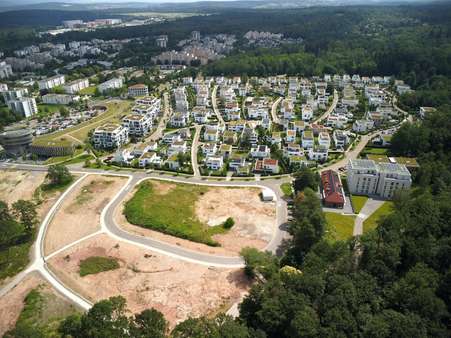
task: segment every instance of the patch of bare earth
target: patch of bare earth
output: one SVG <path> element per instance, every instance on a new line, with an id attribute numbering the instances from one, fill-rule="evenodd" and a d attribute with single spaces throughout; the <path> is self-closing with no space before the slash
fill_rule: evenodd
<path id="1" fill-rule="evenodd" d="M 119 177 L 109 176 L 89 175 L 67 196 L 52 220 L 47 231 L 44 248 L 47 255 L 71 243 L 100 229 L 100 216 L 103 209 L 116 194 L 125 183 L 125 178 Z"/>
<path id="2" fill-rule="evenodd" d="M 197 316 L 215 313 L 220 309 L 228 308 L 241 297 L 242 293 L 248 289 L 249 284 L 241 269 L 221 269 L 190 263 L 167 256 L 113 239 L 105 234 L 100 234 L 84 241 L 51 258 L 48 263 L 50 267 L 64 283 L 89 299 L 94 302 L 116 295 L 121 295 L 126 298 L 129 309 L 132 313 L 139 312 L 147 308 L 155 308 L 163 313 L 172 326 L 190 316 Z M 91 256 L 107 256 L 116 258 L 120 262 L 121 268 L 83 277 L 79 276 L 79 262 Z"/>
<path id="3" fill-rule="evenodd" d="M 5 170 L 0 170 L 0 200 L 4 201 L 11 204 L 20 199 L 27 200 L 31 200 L 37 187 L 41 185 L 44 181 L 46 174 L 45 172 L 31 171 Z"/>
<path id="4" fill-rule="evenodd" d="M 129 223 L 123 213 L 125 202 L 131 198 L 136 191 L 136 187 L 127 196 L 114 212 L 115 221 L 122 229 L 138 235 L 155 239 L 192 250 L 210 254 L 228 256 L 237 256 L 243 247 L 253 247 L 259 249 L 264 249 L 272 237 L 276 226 L 275 202 L 263 202 L 259 196 L 260 188 L 232 188 L 212 187 L 195 203 L 195 212 L 200 221 L 210 225 L 220 225 L 229 217 L 234 218 L 235 224 L 226 234 L 213 235 L 213 239 L 220 243 L 221 247 L 212 247 L 207 245 L 186 240 L 134 225 Z M 165 194 L 175 187 L 175 184 L 152 180 L 152 184 L 156 192 L 160 194 Z"/>

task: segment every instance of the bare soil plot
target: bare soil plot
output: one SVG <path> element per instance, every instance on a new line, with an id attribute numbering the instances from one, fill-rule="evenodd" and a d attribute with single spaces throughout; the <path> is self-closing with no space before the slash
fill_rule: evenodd
<path id="1" fill-rule="evenodd" d="M 262 250 L 271 239 L 276 227 L 275 202 L 263 202 L 260 197 L 260 188 L 254 188 L 248 187 L 238 188 L 207 186 L 204 191 L 193 205 L 194 214 L 198 221 L 210 226 L 220 225 L 229 217 L 233 217 L 235 224 L 232 229 L 226 232 L 213 235 L 212 239 L 219 243 L 219 247 L 214 247 L 169 235 L 129 223 L 123 213 L 125 203 L 134 196 L 136 189 L 128 194 L 124 201 L 115 211 L 115 219 L 118 225 L 127 231 L 143 236 L 149 237 L 193 250 L 213 254 L 229 256 L 236 256 L 244 246 L 254 247 Z M 163 196 L 174 190 L 178 184 L 155 180 L 150 180 L 157 195 Z"/>
<path id="2" fill-rule="evenodd" d="M 37 187 L 43 183 L 46 175 L 46 172 L 30 171 L 6 170 L 0 170 L 0 200 L 4 201 L 11 204 L 20 199 L 27 200 L 31 200 Z"/>
<path id="3" fill-rule="evenodd" d="M 95 232 L 100 229 L 100 216 L 103 209 L 110 201 L 125 183 L 126 179 L 122 177 L 93 175 L 89 175 L 68 195 L 55 215 L 48 228 L 45 240 L 45 254 L 47 255 L 70 243 Z"/>
<path id="4" fill-rule="evenodd" d="M 47 324 L 56 318 L 60 318 L 66 315 L 73 313 L 77 310 L 71 302 L 58 293 L 37 273 L 31 273 L 25 277 L 23 281 L 2 297 L 0 299 L 0 337 L 7 331 L 13 329 L 24 306 L 24 302 L 25 298 L 32 289 L 37 289 L 42 296 L 45 303 L 45 306 L 40 309 L 39 319 L 42 324 Z"/>
<path id="5" fill-rule="evenodd" d="M 240 299 L 242 293 L 248 289 L 249 283 L 241 269 L 220 269 L 186 262 L 129 244 L 115 240 L 104 234 L 100 234 L 84 241 L 51 258 L 49 262 L 50 267 L 64 283 L 92 301 L 96 301 L 117 295 L 125 296 L 130 311 L 134 313 L 152 307 L 162 312 L 172 325 L 191 316 L 197 316 L 215 313 L 219 310 L 227 309 L 236 301 Z M 121 265 L 119 269 L 81 277 L 79 273 L 79 262 L 91 256 L 113 257 L 119 261 Z"/>

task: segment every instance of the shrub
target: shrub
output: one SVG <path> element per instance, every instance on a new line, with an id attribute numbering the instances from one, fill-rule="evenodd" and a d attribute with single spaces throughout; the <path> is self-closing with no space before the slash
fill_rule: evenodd
<path id="1" fill-rule="evenodd" d="M 223 224 L 223 228 L 227 229 L 231 229 L 234 225 L 235 223 L 233 219 L 233 218 L 230 217 L 226 219 L 226 220 Z"/>
<path id="2" fill-rule="evenodd" d="M 120 267 L 118 262 L 115 258 L 96 256 L 92 256 L 80 261 L 79 268 L 80 268 L 79 273 L 81 277 L 91 274 L 95 274 L 100 272 L 118 269 Z"/>

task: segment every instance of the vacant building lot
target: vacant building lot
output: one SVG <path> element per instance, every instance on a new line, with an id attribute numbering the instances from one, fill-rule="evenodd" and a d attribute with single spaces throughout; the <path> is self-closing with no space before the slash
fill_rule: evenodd
<path id="1" fill-rule="evenodd" d="M 20 199 L 27 200 L 31 200 L 37 187 L 41 185 L 44 181 L 46 174 L 45 172 L 31 171 L 5 170 L 0 170 L 0 200 L 4 201 L 11 204 Z"/>
<path id="2" fill-rule="evenodd" d="M 125 183 L 126 179 L 122 177 L 112 176 L 89 175 L 67 196 L 49 225 L 45 240 L 45 254 L 47 255 L 59 249 L 72 242 L 91 234 L 100 229 L 100 216 L 103 209 L 115 195 Z"/>
<path id="3" fill-rule="evenodd" d="M 206 186 L 172 183 L 154 180 L 145 180 L 128 195 L 128 201 L 124 203 L 125 207 L 119 207 L 116 211 L 116 222 L 127 231 L 161 240 L 192 249 L 212 254 L 231 255 L 237 255 L 242 248 L 248 246 L 263 249 L 271 239 L 275 228 L 275 203 L 260 201 L 260 188 L 237 188 Z M 230 216 L 236 224 L 229 230 L 224 229 L 222 225 Z"/>
<path id="4" fill-rule="evenodd" d="M 113 296 L 122 295 L 127 299 L 127 304 L 131 312 L 138 312 L 148 308 L 153 307 L 162 312 L 172 325 L 191 316 L 194 317 L 207 314 L 211 314 L 225 309 L 239 299 L 241 294 L 249 287 L 248 282 L 241 269 L 221 269 L 195 264 L 172 258 L 119 241 L 115 240 L 104 234 L 100 234 L 84 241 L 60 253 L 49 260 L 49 266 L 58 276 L 62 282 L 94 302 Z M 117 269 L 91 274 L 81 277 L 79 263 L 90 257 L 103 257 L 114 258 L 121 266 Z"/>
<path id="5" fill-rule="evenodd" d="M 40 306 L 33 311 L 28 312 L 34 317 L 27 320 L 33 320 L 38 325 L 48 325 L 51 327 L 57 327 L 59 321 L 62 317 L 78 311 L 71 302 L 64 298 L 58 293 L 37 273 L 33 273 L 26 276 L 24 280 L 0 299 L 0 336 L 3 336 L 6 331 L 13 329 L 25 305 L 25 299 L 31 290 L 36 290 L 42 296 Z"/>

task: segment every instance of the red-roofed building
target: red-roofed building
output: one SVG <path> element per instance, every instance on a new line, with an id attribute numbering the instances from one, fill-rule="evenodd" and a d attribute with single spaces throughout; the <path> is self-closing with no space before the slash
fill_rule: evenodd
<path id="1" fill-rule="evenodd" d="M 328 170 L 321 173 L 322 193 L 323 204 L 327 207 L 338 208 L 343 208 L 345 200 L 344 197 L 342 185 L 339 176 L 334 170 Z"/>
<path id="2" fill-rule="evenodd" d="M 257 172 L 268 172 L 276 174 L 280 171 L 279 170 L 278 160 L 269 158 L 265 158 L 265 159 L 256 161 L 254 171 Z"/>

